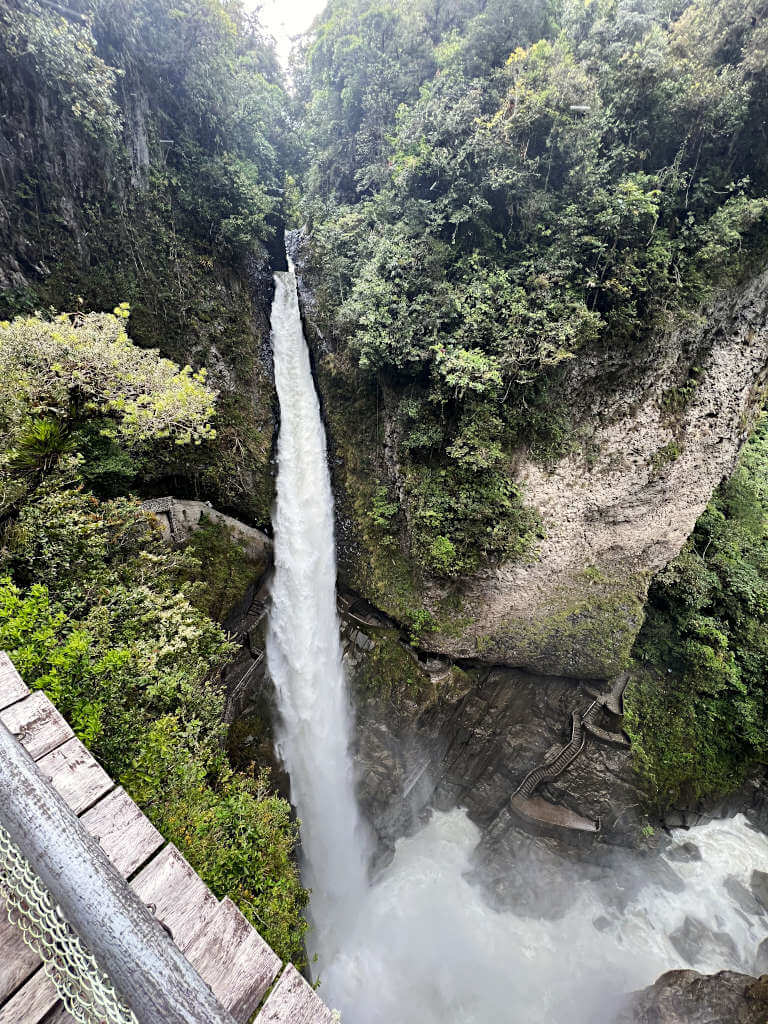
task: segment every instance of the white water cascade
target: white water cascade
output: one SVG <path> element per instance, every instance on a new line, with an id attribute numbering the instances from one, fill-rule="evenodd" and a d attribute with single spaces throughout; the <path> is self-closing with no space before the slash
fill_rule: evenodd
<path id="1" fill-rule="evenodd" d="M 677 834 L 672 845 L 642 886 L 627 886 L 628 875 L 647 870 L 633 854 L 606 871 L 564 860 L 560 879 L 576 897 L 557 920 L 534 912 L 494 911 L 467 878 L 479 832 L 462 810 L 436 814 L 416 835 L 399 841 L 393 861 L 370 886 L 367 881 L 368 841 L 356 804 L 350 753 L 351 715 L 344 677 L 336 607 L 333 508 L 323 427 L 299 315 L 295 276 L 290 272 L 277 274 L 272 319 L 276 385 L 281 408 L 275 537 L 275 572 L 267 647 L 268 666 L 277 690 L 281 720 L 277 744 L 291 778 L 291 796 L 302 822 L 303 878 L 312 891 L 310 953 L 317 953 L 322 998 L 340 1010 L 345 1024 L 608 1024 L 625 992 L 650 984 L 667 969 L 690 966 L 707 973 L 725 968 L 754 972 L 758 946 L 768 935 L 768 917 L 748 895 L 752 869 L 768 872 L 768 838 L 739 817 Z M 698 922 L 699 936 L 685 961 L 679 937 L 687 918 Z M 536 888 L 537 866 L 510 864 L 519 886 Z M 701 857 L 687 859 L 684 843 L 694 840 Z"/>
<path id="2" fill-rule="evenodd" d="M 279 708 L 278 749 L 291 777 L 291 798 L 301 820 L 303 879 L 312 892 L 310 914 L 313 926 L 309 940 L 312 951 L 332 956 L 339 936 L 347 934 L 366 890 L 367 843 L 355 800 L 349 744 L 351 733 L 351 714 L 342 665 L 339 622 L 336 609 L 336 576 L 333 502 L 327 461 L 325 436 L 300 317 L 295 275 L 292 270 L 275 274 L 275 293 L 271 316 L 276 388 L 280 405 L 277 494 L 274 516 L 275 570 L 266 648 L 269 671 L 275 684 Z"/>

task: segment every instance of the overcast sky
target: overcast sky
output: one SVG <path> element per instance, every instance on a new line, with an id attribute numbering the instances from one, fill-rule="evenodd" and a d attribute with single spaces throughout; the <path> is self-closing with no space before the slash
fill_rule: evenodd
<path id="1" fill-rule="evenodd" d="M 326 5 L 326 0 L 260 0 L 249 0 L 251 6 L 260 9 L 262 22 L 271 34 L 276 38 L 278 53 L 282 62 L 286 64 L 293 37 L 306 31 L 314 19 Z"/>

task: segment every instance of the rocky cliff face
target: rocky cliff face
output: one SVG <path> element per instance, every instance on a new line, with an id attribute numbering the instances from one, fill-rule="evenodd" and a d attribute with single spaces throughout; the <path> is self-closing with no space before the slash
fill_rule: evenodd
<path id="1" fill-rule="evenodd" d="M 174 493 L 211 499 L 220 507 L 266 527 L 269 522 L 273 492 L 271 450 L 277 414 L 268 341 L 272 280 L 269 251 L 255 243 L 251 255 L 238 255 L 213 243 L 189 206 L 192 199 L 204 199 L 205 182 L 199 182 L 200 198 L 186 195 L 173 159 L 185 159 L 180 145 L 168 136 L 172 114 L 154 79 L 130 62 L 115 76 L 109 118 L 89 126 L 65 89 L 59 88 L 32 46 L 21 56 L 11 44 L 8 26 L 0 19 L 0 280 L 0 319 L 41 310 L 112 309 L 123 301 L 132 306 L 128 329 L 132 340 L 180 363 L 208 369 L 210 383 L 220 391 L 217 440 L 158 465 L 153 479 L 141 479 L 135 486 L 151 493 Z M 125 41 L 111 39 L 108 34 L 96 47 L 108 62 L 115 61 Z"/>
<path id="2" fill-rule="evenodd" d="M 400 637 L 393 624 L 348 597 L 341 603 L 346 668 L 357 713 L 356 757 L 361 801 L 385 848 L 415 827 L 428 807 L 448 809 L 460 804 L 483 830 L 486 864 L 507 863 L 524 831 L 547 837 L 554 850 L 593 844 L 595 833 L 581 834 L 579 826 L 592 828 L 598 820 L 600 841 L 634 846 L 643 844 L 641 797 L 618 717 L 605 710 L 595 733 L 587 736 L 567 770 L 535 791 L 554 821 L 523 822 L 510 808 L 510 798 L 529 771 L 555 757 L 570 739 L 573 712 L 584 713 L 603 684 L 588 685 L 562 677 L 547 677 L 501 667 L 488 668 L 477 662 L 460 664 L 418 653 Z"/>
<path id="3" fill-rule="evenodd" d="M 609 678 L 624 667 L 641 621 L 650 577 L 677 554 L 720 480 L 730 473 L 759 406 L 768 363 L 768 274 L 765 270 L 740 287 L 722 295 L 695 316 L 645 340 L 641 351 L 584 350 L 568 369 L 560 396 L 573 419 L 574 448 L 554 465 L 546 468 L 520 449 L 508 469 L 542 519 L 545 534 L 530 558 L 501 565 L 455 585 L 424 578 L 409 560 L 407 537 L 403 537 L 398 550 L 377 551 L 368 516 L 374 466 L 384 467 L 402 497 L 405 491 L 397 458 L 397 439 L 384 386 L 376 414 L 377 454 L 366 453 L 367 414 L 360 402 L 340 411 L 327 341 L 314 330 L 311 293 L 302 289 L 308 334 L 317 356 L 319 385 L 326 399 L 339 508 L 339 542 L 342 579 L 397 618 L 408 617 L 414 607 L 427 608 L 436 626 L 421 643 L 439 654 L 517 666 L 538 674 L 585 678 Z"/>
<path id="4" fill-rule="evenodd" d="M 530 564 L 504 566 L 484 579 L 467 583 L 464 607 L 478 625 L 459 638 L 439 637 L 440 647 L 455 655 L 468 655 L 477 645 L 479 627 L 483 630 L 482 657 L 573 676 L 608 676 L 622 666 L 641 621 L 641 610 L 650 577 L 678 553 L 721 478 L 730 473 L 759 404 L 768 361 L 768 273 L 761 274 L 740 291 L 724 296 L 689 324 L 655 338 L 644 355 L 623 353 L 623 359 L 600 352 L 586 353 L 573 368 L 565 387 L 570 409 L 579 409 L 585 445 L 548 471 L 522 457 L 515 474 L 525 487 L 526 499 L 539 510 L 547 532 Z"/>
<path id="5" fill-rule="evenodd" d="M 419 825 L 430 808 L 447 809 L 462 805 L 484 834 L 477 855 L 478 875 L 491 893 L 494 905 L 519 907 L 526 894 L 518 891 L 508 866 L 530 856 L 537 862 L 536 879 L 554 892 L 563 860 L 577 858 L 610 869 L 614 849 L 631 847 L 643 858 L 665 842 L 663 827 L 683 827 L 742 811 L 758 829 L 768 828 L 768 786 L 763 778 L 750 781 L 724 800 L 675 808 L 662 821 L 649 818 L 647 799 L 622 727 L 621 696 L 624 674 L 608 685 L 604 681 L 540 675 L 501 666 L 489 667 L 478 661 L 457 663 L 413 649 L 392 622 L 349 593 L 340 600 L 346 668 L 357 716 L 355 755 L 361 803 L 385 850 Z M 512 799 L 529 773 L 556 760 L 564 749 L 567 753 L 565 769 L 535 787 L 532 805 Z M 587 723 L 574 749 L 572 739 L 574 712 Z M 540 903 L 543 892 L 528 895 Z M 557 897 L 560 906 L 568 892 Z"/>

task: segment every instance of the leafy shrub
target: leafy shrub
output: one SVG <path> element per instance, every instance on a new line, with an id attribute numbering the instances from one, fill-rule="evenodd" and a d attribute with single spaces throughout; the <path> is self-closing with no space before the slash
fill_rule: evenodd
<path id="1" fill-rule="evenodd" d="M 204 516 L 186 545 L 187 555 L 191 556 L 193 568 L 189 576 L 190 580 L 205 579 L 205 589 L 199 589 L 192 599 L 195 606 L 216 621 L 223 622 L 237 600 L 244 595 L 248 586 L 265 566 L 255 567 L 248 557 L 244 544 L 233 535 L 226 525 Z"/>
<path id="2" fill-rule="evenodd" d="M 385 530 L 389 529 L 393 518 L 396 514 L 398 510 L 398 504 L 389 500 L 387 488 L 383 486 L 378 486 L 374 492 L 372 503 L 371 520 L 378 527 Z"/>
<path id="3" fill-rule="evenodd" d="M 680 555 L 657 575 L 650 592 L 646 621 L 636 643 L 635 656 L 642 670 L 626 696 L 627 726 L 639 766 L 654 800 L 663 809 L 678 802 L 716 796 L 737 787 L 768 755 L 768 518 L 768 419 L 763 420 L 745 448 L 734 476 L 719 488 Z"/>
<path id="4" fill-rule="evenodd" d="M 218 896 L 230 895 L 281 956 L 302 963 L 303 909 L 307 899 L 291 856 L 299 833 L 287 803 L 270 793 L 267 774 L 233 773 L 224 754 L 223 695 L 216 681 L 218 670 L 233 649 L 221 629 L 196 607 L 207 586 L 186 581 L 201 569 L 189 552 L 174 552 L 164 547 L 156 527 L 136 502 L 125 499 L 101 502 L 81 490 L 59 490 L 50 483 L 44 494 L 26 504 L 8 533 L 4 564 L 24 586 L 6 577 L 0 579 L 0 642 L 30 686 L 44 689 L 105 767 L 130 792 L 165 836 L 176 844 Z"/>
<path id="5" fill-rule="evenodd" d="M 44 410 L 73 426 L 95 418 L 103 421 L 104 428 L 129 445 L 171 437 L 179 444 L 196 443 L 213 435 L 211 421 L 216 394 L 204 384 L 205 370 L 194 373 L 189 365 L 182 369 L 152 351 L 144 351 L 131 343 L 124 329 L 129 310 L 122 305 L 112 314 L 58 315 L 52 322 L 35 317 L 0 323 L 0 389 L 2 442 L 6 448 L 14 445 L 15 433 L 26 416 Z"/>

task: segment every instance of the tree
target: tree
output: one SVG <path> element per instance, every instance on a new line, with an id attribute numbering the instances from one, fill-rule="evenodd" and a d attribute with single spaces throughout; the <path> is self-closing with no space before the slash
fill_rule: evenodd
<path id="1" fill-rule="evenodd" d="M 44 417 L 44 422 L 59 424 L 61 431 L 70 432 L 90 420 L 99 420 L 103 430 L 131 447 L 168 437 L 178 444 L 197 443 L 215 435 L 211 423 L 217 393 L 205 385 L 205 370 L 193 372 L 190 366 L 180 368 L 154 351 L 141 350 L 130 341 L 125 330 L 128 311 L 123 305 L 112 314 L 90 314 L 60 315 L 50 322 L 36 316 L 0 323 L 0 444 L 9 450 L 29 436 L 29 418 Z"/>

